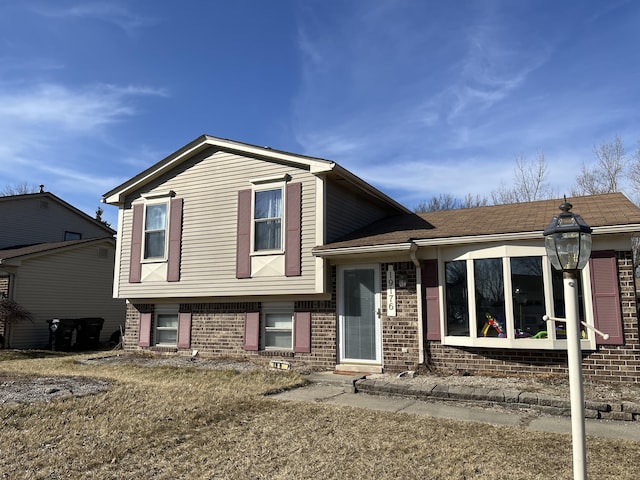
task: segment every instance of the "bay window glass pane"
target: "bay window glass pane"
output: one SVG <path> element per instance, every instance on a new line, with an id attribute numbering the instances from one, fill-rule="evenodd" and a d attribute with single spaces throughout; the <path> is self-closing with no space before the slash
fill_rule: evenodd
<path id="1" fill-rule="evenodd" d="M 478 337 L 495 337 L 506 338 L 504 286 L 502 259 L 495 258 L 493 259 L 486 259 L 474 260 L 474 266 L 476 313 L 476 319 L 477 333 Z"/>
<path id="2" fill-rule="evenodd" d="M 545 302 L 542 266 L 542 257 L 515 257 L 510 259 L 511 271 L 511 280 L 515 338 L 546 338 L 546 323 L 542 318 L 545 314 Z"/>
<path id="3" fill-rule="evenodd" d="M 468 294 L 466 261 L 453 261 L 445 263 L 445 267 L 446 285 L 445 289 L 446 301 L 446 309 L 447 335 L 458 336 L 469 336 L 470 332 L 469 325 Z"/>
<path id="4" fill-rule="evenodd" d="M 562 271 L 552 269 L 552 287 L 553 293 L 554 317 L 559 318 L 566 318 L 565 310 L 564 291 L 563 275 Z M 585 321 L 584 306 L 584 300 L 582 278 L 581 274 L 578 274 L 576 279 L 577 281 L 578 293 L 579 321 Z M 555 322 L 556 339 L 566 339 L 566 326 L 564 322 Z M 580 324 L 582 338 L 588 338 L 588 330 Z M 549 325 L 554 325 L 551 321 Z"/>

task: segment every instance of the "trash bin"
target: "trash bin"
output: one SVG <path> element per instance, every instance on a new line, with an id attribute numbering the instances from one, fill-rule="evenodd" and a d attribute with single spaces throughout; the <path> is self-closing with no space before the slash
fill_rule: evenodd
<path id="1" fill-rule="evenodd" d="M 55 319 L 46 320 L 49 326 L 49 349 L 59 351 L 70 351 L 72 347 L 76 324 L 75 325 L 75 320 L 69 319 Z"/>
<path id="2" fill-rule="evenodd" d="M 78 350 L 90 350 L 98 348 L 100 343 L 100 335 L 104 322 L 104 318 L 81 318 L 75 320 L 77 332 L 76 342 L 74 348 Z"/>

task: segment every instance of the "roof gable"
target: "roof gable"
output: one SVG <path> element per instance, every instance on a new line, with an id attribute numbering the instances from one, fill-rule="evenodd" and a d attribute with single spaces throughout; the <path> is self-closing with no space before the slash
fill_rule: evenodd
<path id="1" fill-rule="evenodd" d="M 116 231 L 98 220 L 90 216 L 52 193 L 43 191 L 36 193 L 24 194 L 5 196 L 0 196 L 0 208 L 3 203 L 16 202 L 29 202 L 46 199 L 54 202 L 65 209 L 71 212 L 85 221 L 89 222 L 105 231 L 105 236 L 112 236 L 116 234 Z"/>
<path id="2" fill-rule="evenodd" d="M 202 135 L 196 139 L 125 182 L 104 194 L 102 201 L 109 204 L 118 205 L 123 205 L 126 197 L 167 174 L 171 171 L 190 159 L 209 150 L 213 152 L 220 151 L 246 156 L 289 165 L 306 170 L 313 174 L 322 175 L 346 181 L 354 188 L 379 201 L 391 206 L 399 212 L 409 213 L 410 210 L 352 173 L 332 161 L 283 151 L 210 136 Z"/>
<path id="3" fill-rule="evenodd" d="M 285 152 L 265 147 L 261 147 L 206 135 L 202 135 L 196 139 L 120 185 L 111 190 L 103 195 L 103 202 L 113 204 L 119 204 L 123 203 L 125 196 L 143 187 L 147 184 L 160 177 L 194 156 L 208 149 L 216 151 L 223 151 L 245 155 L 293 165 L 310 171 L 314 173 L 332 170 L 336 163 L 327 160 Z"/>

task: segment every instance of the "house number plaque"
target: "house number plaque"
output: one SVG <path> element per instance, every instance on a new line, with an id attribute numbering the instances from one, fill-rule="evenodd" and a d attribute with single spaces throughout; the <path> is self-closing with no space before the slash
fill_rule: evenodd
<path id="1" fill-rule="evenodd" d="M 396 317 L 396 277 L 393 265 L 389 265 L 387 271 L 386 279 L 387 295 L 387 316 L 392 317 Z"/>

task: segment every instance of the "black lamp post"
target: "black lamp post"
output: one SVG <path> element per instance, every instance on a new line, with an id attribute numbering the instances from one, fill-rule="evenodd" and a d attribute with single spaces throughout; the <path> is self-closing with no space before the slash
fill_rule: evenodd
<path id="1" fill-rule="evenodd" d="M 560 206 L 561 214 L 555 216 L 544 231 L 546 252 L 554 268 L 563 272 L 563 279 L 565 302 L 565 317 L 567 336 L 567 349 L 570 389 L 573 459 L 574 479 L 586 479 L 586 444 L 584 418 L 584 397 L 581 367 L 580 332 L 578 311 L 578 300 L 576 279 L 578 273 L 587 263 L 591 253 L 591 228 L 580 216 L 570 212 L 572 205 L 566 201 L 566 196 L 564 203 Z"/>

